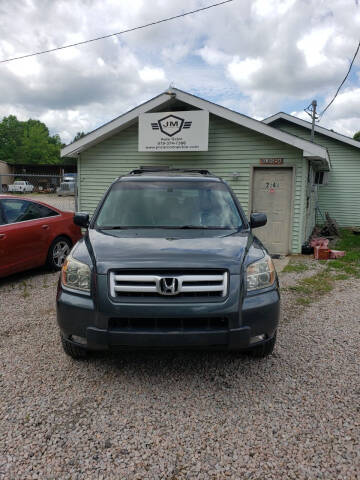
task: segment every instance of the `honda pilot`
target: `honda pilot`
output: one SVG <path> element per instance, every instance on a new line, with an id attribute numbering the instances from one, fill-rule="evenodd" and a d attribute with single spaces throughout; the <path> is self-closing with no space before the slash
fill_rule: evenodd
<path id="1" fill-rule="evenodd" d="M 85 357 L 89 351 L 114 351 L 123 349 L 152 348 L 188 349 L 192 348 L 221 349 L 233 351 L 245 351 L 257 357 L 265 357 L 273 351 L 278 323 L 280 300 L 277 275 L 271 258 L 266 249 L 253 233 L 253 229 L 266 224 L 266 215 L 254 212 L 248 221 L 239 202 L 225 181 L 203 170 L 154 170 L 139 169 L 119 178 L 110 186 L 90 220 L 87 213 L 75 213 L 74 222 L 87 230 L 84 236 L 73 248 L 62 269 L 57 296 L 57 316 L 63 348 L 73 358 Z"/>

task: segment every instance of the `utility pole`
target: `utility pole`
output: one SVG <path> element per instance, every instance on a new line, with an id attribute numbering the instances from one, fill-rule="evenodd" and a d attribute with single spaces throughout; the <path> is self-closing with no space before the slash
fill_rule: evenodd
<path id="1" fill-rule="evenodd" d="M 312 109 L 312 124 L 311 137 L 311 141 L 314 142 L 314 130 L 316 117 L 316 113 L 317 101 L 315 100 L 313 100 L 311 104 L 313 108 Z"/>
<path id="2" fill-rule="evenodd" d="M 309 106 L 305 109 L 304 110 L 312 119 L 311 139 L 312 142 L 314 142 L 314 132 L 315 122 L 318 118 L 316 111 L 317 103 L 316 99 L 315 101 L 314 99 Z"/>

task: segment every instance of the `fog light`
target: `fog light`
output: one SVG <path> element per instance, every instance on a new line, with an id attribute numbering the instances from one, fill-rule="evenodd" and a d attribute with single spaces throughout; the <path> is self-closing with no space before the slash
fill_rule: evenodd
<path id="1" fill-rule="evenodd" d="M 265 338 L 265 334 L 260 334 L 262 335 L 257 335 L 250 338 L 250 344 L 258 343 L 259 342 L 264 340 Z"/>
<path id="2" fill-rule="evenodd" d="M 87 342 L 86 338 L 74 335 L 72 335 L 71 338 L 71 340 L 79 344 L 86 345 L 87 343 Z"/>

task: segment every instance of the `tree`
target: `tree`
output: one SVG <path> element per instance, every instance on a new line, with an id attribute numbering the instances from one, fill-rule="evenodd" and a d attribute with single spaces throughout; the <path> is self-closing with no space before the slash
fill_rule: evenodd
<path id="1" fill-rule="evenodd" d="M 0 123 L 0 160 L 16 163 L 19 159 L 20 151 L 19 153 L 19 148 L 21 144 L 23 133 L 23 122 L 21 122 L 13 115 L 7 116 L 9 117 L 4 117 Z"/>
<path id="2" fill-rule="evenodd" d="M 86 136 L 86 135 L 83 131 L 79 132 L 81 131 L 77 132 L 72 142 L 73 143 L 78 140 Z"/>
<path id="3" fill-rule="evenodd" d="M 355 140 L 360 141 L 360 131 L 359 131 L 355 133 L 353 137 Z"/>
<path id="4" fill-rule="evenodd" d="M 27 164 L 54 164 L 59 163 L 61 144 L 59 137 L 50 137 L 48 129 L 45 124 L 37 120 L 30 119 L 25 123 L 21 147 L 20 148 L 22 160 L 22 163 Z"/>
<path id="5" fill-rule="evenodd" d="M 59 135 L 50 136 L 49 131 L 46 125 L 38 120 L 30 119 L 26 121 L 19 121 L 15 116 L 11 115 L 8 117 L 4 117 L 0 123 L 0 159 L 12 164 L 53 164 L 60 163 L 60 152 L 62 145 Z"/>

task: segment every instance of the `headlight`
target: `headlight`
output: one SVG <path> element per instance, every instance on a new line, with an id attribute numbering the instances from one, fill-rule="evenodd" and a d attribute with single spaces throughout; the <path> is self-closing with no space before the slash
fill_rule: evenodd
<path id="1" fill-rule="evenodd" d="M 73 289 L 79 290 L 85 292 L 90 292 L 90 282 L 91 274 L 89 266 L 75 259 L 70 256 L 68 256 L 62 268 L 62 274 L 61 272 L 63 286 Z"/>
<path id="2" fill-rule="evenodd" d="M 256 290 L 268 287 L 274 283 L 275 279 L 275 270 L 274 265 L 269 255 L 265 255 L 265 257 L 251 264 L 247 268 L 247 290 L 249 291 Z"/>

